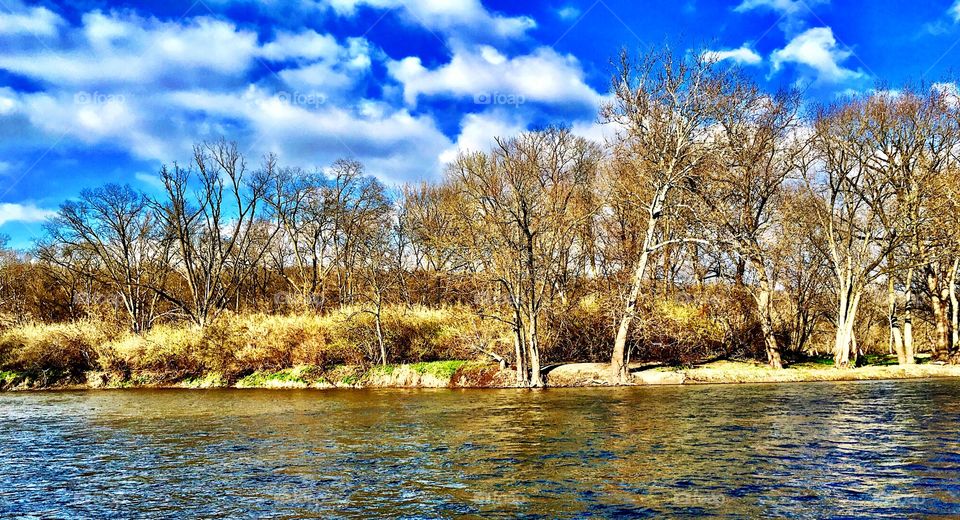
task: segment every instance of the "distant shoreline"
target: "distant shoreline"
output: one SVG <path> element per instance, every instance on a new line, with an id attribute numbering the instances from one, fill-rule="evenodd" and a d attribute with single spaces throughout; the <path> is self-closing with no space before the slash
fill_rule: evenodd
<path id="1" fill-rule="evenodd" d="M 257 372 L 234 381 L 227 381 L 217 374 L 177 381 L 165 380 L 161 374 L 137 374 L 127 378 L 118 378 L 102 372 L 89 372 L 86 383 L 57 383 L 45 385 L 27 376 L 8 372 L 0 373 L 0 390 L 12 392 L 115 389 L 370 389 L 519 389 L 513 369 L 502 369 L 495 364 L 472 361 L 444 361 L 440 362 L 376 366 L 366 370 L 359 367 L 337 367 L 327 370 L 309 366 L 299 366 L 274 372 Z M 690 367 L 670 367 L 653 364 L 634 364 L 632 370 L 632 382 L 628 384 L 614 384 L 609 377 L 609 365 L 604 363 L 572 363 L 555 365 L 544 370 L 548 388 L 613 387 L 726 384 L 763 384 L 960 378 L 960 365 L 941 365 L 937 364 L 869 366 L 839 370 L 829 366 L 802 363 L 780 370 L 775 370 L 754 362 L 719 361 Z"/>

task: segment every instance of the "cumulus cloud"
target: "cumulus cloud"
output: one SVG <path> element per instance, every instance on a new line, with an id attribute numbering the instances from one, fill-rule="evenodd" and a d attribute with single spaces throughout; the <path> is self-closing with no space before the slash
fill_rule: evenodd
<path id="1" fill-rule="evenodd" d="M 733 10 L 742 13 L 756 10 L 763 11 L 769 11 L 779 16 L 778 27 L 789 37 L 801 32 L 806 26 L 806 21 L 813 13 L 812 9 L 819 5 L 829 3 L 829 0 L 743 0 Z"/>
<path id="2" fill-rule="evenodd" d="M 748 46 L 744 45 L 739 48 L 735 49 L 707 51 L 703 53 L 703 57 L 712 61 L 718 61 L 730 60 L 738 64 L 751 65 L 757 65 L 762 63 L 762 57 Z"/>
<path id="3" fill-rule="evenodd" d="M 444 163 L 449 163 L 456 159 L 457 155 L 462 152 L 486 152 L 490 150 L 497 137 L 507 138 L 512 137 L 528 129 L 528 124 L 517 111 L 495 110 L 488 112 L 469 114 L 462 119 L 460 126 L 460 133 L 455 144 L 441 154 L 440 160 Z"/>
<path id="4" fill-rule="evenodd" d="M 37 37 L 48 37 L 56 35 L 60 26 L 64 25 L 64 20 L 56 13 L 44 7 L 34 7 L 29 9 L 21 8 L 15 5 L 10 12 L 0 12 L 0 36 L 9 35 L 31 35 Z"/>
<path id="5" fill-rule="evenodd" d="M 829 0 L 744 0 L 733 9 L 738 12 L 744 12 L 759 9 L 767 9 L 785 15 L 794 15 L 806 11 L 811 7 L 829 2 Z"/>
<path id="6" fill-rule="evenodd" d="M 372 64 L 371 50 L 369 42 L 362 38 L 348 38 L 343 46 L 334 39 L 326 35 L 331 40 L 322 54 L 316 52 L 311 59 L 299 61 L 297 65 L 281 69 L 277 74 L 286 84 L 294 88 L 305 89 L 315 92 L 320 92 L 327 97 L 335 96 L 337 91 L 345 91 L 368 73 Z M 270 48 L 271 43 L 264 48 Z"/>
<path id="7" fill-rule="evenodd" d="M 174 84 L 202 77 L 209 79 L 210 75 L 235 76 L 246 70 L 258 49 L 255 32 L 240 30 L 231 23 L 204 17 L 193 18 L 183 24 L 133 16 L 92 12 L 83 15 L 81 31 L 84 40 L 78 43 L 67 43 L 59 49 L 42 48 L 8 49 L 0 56 L 0 68 L 19 74 L 57 85 L 100 84 Z"/>
<path id="8" fill-rule="evenodd" d="M 542 47 L 530 54 L 509 58 L 492 47 L 482 46 L 475 49 L 461 49 L 455 52 L 450 62 L 435 69 L 425 68 L 418 56 L 388 63 L 388 70 L 391 76 L 403 85 L 405 101 L 411 105 L 416 104 L 418 97 L 441 95 L 455 97 L 471 97 L 480 103 L 491 103 L 502 97 L 520 102 L 574 103 L 594 107 L 599 104 L 600 96 L 585 83 L 583 73 L 576 58 L 571 55 L 562 55 L 550 48 Z"/>
<path id="9" fill-rule="evenodd" d="M 557 10 L 557 15 L 561 18 L 565 20 L 574 20 L 580 17 L 581 13 L 581 10 L 573 6 L 568 5 Z"/>
<path id="10" fill-rule="evenodd" d="M 30 223 L 41 222 L 55 215 L 56 211 L 40 208 L 31 203 L 0 203 L 0 226 L 10 222 L 15 222 Z"/>
<path id="11" fill-rule="evenodd" d="M 948 11 L 948 15 L 956 22 L 960 22 L 960 0 L 956 0 L 953 4 Z"/>
<path id="12" fill-rule="evenodd" d="M 817 83 L 840 83 L 849 80 L 863 78 L 866 74 L 845 67 L 841 64 L 852 55 L 851 51 L 840 48 L 831 28 L 827 27 L 810 28 L 788 42 L 786 46 L 773 52 L 771 58 L 774 71 L 778 70 L 786 63 L 795 63 L 809 68 L 815 71 Z"/>
<path id="13" fill-rule="evenodd" d="M 438 156 L 451 145 L 429 114 L 413 115 L 407 109 L 355 98 L 355 83 L 370 72 L 373 50 L 364 38 L 349 38 L 343 41 L 314 31 L 281 32 L 261 43 L 257 34 L 224 21 L 200 16 L 175 23 L 124 13 L 88 12 L 62 41 L 43 48 L 15 42 L 0 57 L 0 68 L 40 82 L 45 88 L 30 93 L 0 86 L 0 116 L 19 125 L 21 134 L 31 128 L 64 141 L 61 146 L 78 145 L 125 152 L 138 159 L 169 161 L 188 158 L 192 141 L 222 137 L 236 139 L 253 154 L 276 150 L 289 162 L 318 165 L 346 156 L 367 161 L 370 171 L 384 178 L 408 178 L 438 171 Z M 271 68 L 258 74 L 251 77 L 251 69 Z"/>
<path id="14" fill-rule="evenodd" d="M 193 141 L 223 137 L 234 139 L 254 157 L 268 151 L 277 152 L 285 162 L 317 168 L 343 156 L 363 160 L 370 172 L 391 183 L 438 174 L 443 161 L 457 148 L 488 148 L 493 135 L 512 135 L 527 128 L 530 121 L 552 121 L 560 111 L 568 121 L 570 110 L 594 113 L 602 98 L 586 83 L 584 72 L 575 58 L 546 48 L 509 56 L 489 45 L 455 39 L 462 30 L 500 39 L 521 37 L 535 23 L 524 17 L 510 17 L 486 10 L 479 1 L 331 0 L 338 13 L 350 17 L 359 6 L 401 10 L 401 14 L 449 37 L 453 54 L 448 64 L 428 67 L 415 56 L 394 62 L 364 38 L 339 38 L 310 29 L 281 29 L 266 35 L 223 18 L 199 16 L 173 21 L 142 15 L 133 11 L 89 12 L 72 22 L 49 16 L 56 37 L 38 44 L 34 30 L 1 33 L 0 69 L 37 86 L 26 92 L 0 86 L 0 136 L 14 135 L 16 145 L 24 149 L 56 142 L 59 150 L 71 148 L 128 154 L 134 160 L 165 162 L 188 159 Z M 429 109 L 412 110 L 420 97 L 436 96 L 472 98 L 480 96 L 509 96 L 522 106 L 479 105 L 459 122 L 460 134 L 452 139 L 444 133 Z M 155 179 L 146 173 L 132 176 L 145 186 L 155 186 Z M 15 13 L 42 18 L 35 10 L 19 9 Z M 586 121 L 581 125 L 584 132 L 594 131 Z"/>
<path id="15" fill-rule="evenodd" d="M 438 157 L 450 146 L 450 141 L 437 127 L 430 115 L 414 115 L 404 109 L 397 109 L 381 102 L 363 101 L 354 108 L 329 105 L 312 106 L 250 86 L 244 93 L 220 93 L 201 90 L 173 93 L 166 102 L 180 110 L 216 120 L 228 118 L 241 121 L 248 134 L 247 139 L 265 150 L 276 152 L 287 162 L 309 166 L 323 166 L 340 157 L 353 157 L 364 160 L 370 172 L 387 181 L 411 180 L 420 176 L 434 174 L 439 171 Z"/>
<path id="16" fill-rule="evenodd" d="M 528 31 L 536 27 L 536 23 L 532 18 L 524 16 L 516 17 L 509 17 L 488 11 L 479 0 L 327 0 L 334 11 L 341 15 L 348 16 L 353 15 L 358 6 L 366 6 L 378 9 L 398 9 L 412 22 L 431 30 L 440 32 L 454 38 L 478 37 L 483 38 L 508 39 L 522 36 Z"/>
<path id="17" fill-rule="evenodd" d="M 280 61 L 293 58 L 310 59 L 322 59 L 331 60 L 337 57 L 340 49 L 339 42 L 330 34 L 320 34 L 313 30 L 308 30 L 299 33 L 283 32 L 278 33 L 274 40 L 264 45 L 259 54 L 266 59 Z"/>

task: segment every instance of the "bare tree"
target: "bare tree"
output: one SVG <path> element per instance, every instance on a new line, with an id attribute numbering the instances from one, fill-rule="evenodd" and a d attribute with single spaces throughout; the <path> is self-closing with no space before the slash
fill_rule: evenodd
<path id="1" fill-rule="evenodd" d="M 774 328 L 775 261 L 771 253 L 776 244 L 778 221 L 788 178 L 797 171 L 798 155 L 804 153 L 805 143 L 796 137 L 800 124 L 798 113 L 800 98 L 798 92 L 788 91 L 770 97 L 753 83 L 744 79 L 730 84 L 729 89 L 718 98 L 719 147 L 715 156 L 716 167 L 707 169 L 689 183 L 690 189 L 699 196 L 696 207 L 705 209 L 701 214 L 704 224 L 717 227 L 715 235 L 719 243 L 752 270 L 753 283 L 745 284 L 755 300 L 758 320 L 762 330 L 768 364 L 774 368 L 783 368 L 781 354 Z M 738 270 L 738 280 L 743 281 L 743 272 Z"/>
<path id="2" fill-rule="evenodd" d="M 271 156 L 266 163 L 265 171 L 272 182 L 266 200 L 271 210 L 272 218 L 278 229 L 278 234 L 271 250 L 271 258 L 278 274 L 296 295 L 298 306 L 302 308 L 323 308 L 325 300 L 324 285 L 334 265 L 332 258 L 333 232 L 332 212 L 328 201 L 329 185 L 321 174 L 309 174 L 299 169 L 281 168 L 276 165 L 276 158 Z"/>
<path id="3" fill-rule="evenodd" d="M 716 101 L 727 79 L 727 74 L 703 54 L 687 59 L 675 57 L 668 48 L 645 55 L 635 62 L 626 52 L 621 54 L 620 62 L 613 80 L 613 101 L 601 109 L 601 119 L 620 128 L 613 146 L 618 165 L 616 182 L 621 188 L 614 191 L 616 197 L 625 198 L 621 206 L 635 208 L 634 218 L 643 223 L 637 258 L 631 259 L 632 279 L 621 316 L 612 354 L 611 369 L 622 383 L 628 379 L 626 346 L 631 325 L 636 315 L 637 307 L 651 253 L 674 243 L 683 242 L 684 238 L 657 242 L 659 227 L 669 213 L 678 211 L 679 205 L 675 203 L 676 193 L 708 160 L 713 152 L 709 137 L 716 120 Z"/>
<path id="4" fill-rule="evenodd" d="M 590 207 L 589 200 L 600 156 L 596 146 L 566 129 L 551 128 L 543 131 L 526 133 L 512 139 L 498 139 L 496 147 L 489 153 L 462 154 L 448 174 L 465 196 L 461 216 L 469 228 L 468 242 L 474 261 L 483 266 L 484 274 L 501 287 L 510 304 L 513 315 L 505 319 L 514 328 L 518 383 L 536 387 L 543 386 L 540 355 L 541 313 L 557 293 L 559 281 L 568 265 L 567 260 L 578 233 L 576 229 L 588 224 L 595 208 Z"/>
<path id="5" fill-rule="evenodd" d="M 341 305 L 348 305 L 354 302 L 354 275 L 364 253 L 363 243 L 371 236 L 379 232 L 377 228 L 382 222 L 382 218 L 392 210 L 384 185 L 374 178 L 365 175 L 363 165 L 357 161 L 339 160 L 334 163 L 329 172 L 330 182 L 324 193 L 326 207 L 330 214 L 332 256 Z"/>
<path id="6" fill-rule="evenodd" d="M 851 354 L 856 358 L 858 351 L 854 329 L 860 304 L 867 286 L 885 273 L 882 268 L 887 257 L 901 245 L 906 234 L 900 229 L 903 221 L 898 213 L 903 207 L 897 203 L 897 191 L 894 185 L 880 177 L 874 163 L 882 158 L 869 125 L 878 121 L 873 118 L 877 98 L 852 100 L 845 104 L 822 109 L 816 118 L 813 142 L 819 167 L 807 164 L 808 182 L 821 197 L 822 203 L 813 206 L 824 230 L 825 247 L 833 268 L 836 299 L 836 332 L 833 350 L 835 365 L 840 368 L 849 366 Z"/>
<path id="7" fill-rule="evenodd" d="M 162 286 L 166 277 L 165 264 L 169 251 L 168 243 L 162 238 L 156 218 L 148 209 L 148 199 L 128 186 L 109 184 L 100 188 L 82 191 L 78 200 L 65 202 L 55 216 L 45 225 L 49 242 L 38 250 L 42 259 L 93 279 L 116 292 L 128 316 L 130 329 L 137 333 L 149 330 L 156 316 L 158 294 L 151 287 Z M 66 249 L 73 249 L 73 254 L 65 254 Z"/>
<path id="8" fill-rule="evenodd" d="M 266 253 L 267 245 L 254 232 L 268 187 L 269 177 L 261 173 L 248 176 L 245 161 L 236 144 L 222 141 L 194 146 L 194 170 L 175 165 L 171 168 L 164 166 L 160 173 L 166 192 L 166 198 L 152 201 L 150 205 L 163 226 L 174 251 L 170 268 L 186 286 L 186 294 L 181 294 L 168 287 L 157 285 L 153 287 L 165 299 L 174 305 L 196 325 L 204 327 L 226 309 L 239 287 L 253 274 L 256 265 Z"/>

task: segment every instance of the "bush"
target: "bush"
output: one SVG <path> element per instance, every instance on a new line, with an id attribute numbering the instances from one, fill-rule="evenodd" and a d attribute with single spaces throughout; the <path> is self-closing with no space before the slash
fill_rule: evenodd
<path id="1" fill-rule="evenodd" d="M 102 370 L 126 376 L 133 372 L 150 372 L 158 374 L 158 379 L 170 381 L 216 372 L 231 381 L 258 372 L 274 372 L 295 366 L 306 365 L 328 368 L 339 365 L 366 365 L 378 357 L 374 318 L 371 314 L 349 308 L 323 315 L 302 314 L 281 316 L 258 314 L 239 316 L 228 313 L 203 330 L 184 324 L 160 325 L 142 336 L 128 336 L 104 345 L 100 357 Z M 438 309 L 390 307 L 385 309 L 382 317 L 385 342 L 389 358 L 397 362 L 409 363 L 474 358 L 479 352 L 474 345 L 496 343 L 504 331 L 500 324 L 481 320 L 466 308 L 444 308 Z"/>
<path id="2" fill-rule="evenodd" d="M 63 324 L 30 324 L 5 330 L 0 333 L 0 371 L 11 371 L 22 372 L 44 384 L 60 382 L 78 382 L 83 380 L 85 372 L 98 366 L 98 347 L 117 332 L 108 326 L 87 321 Z"/>

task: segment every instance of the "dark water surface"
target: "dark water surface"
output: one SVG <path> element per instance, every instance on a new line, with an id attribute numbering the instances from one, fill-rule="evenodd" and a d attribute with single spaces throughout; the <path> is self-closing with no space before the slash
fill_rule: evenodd
<path id="1" fill-rule="evenodd" d="M 150 390 L 0 394 L 0 517 L 370 517 L 528 516 L 533 517 L 661 516 L 804 517 L 955 517 L 960 515 L 960 382 L 956 381 L 890 382 L 527 391 L 469 390 L 368 391 Z"/>

